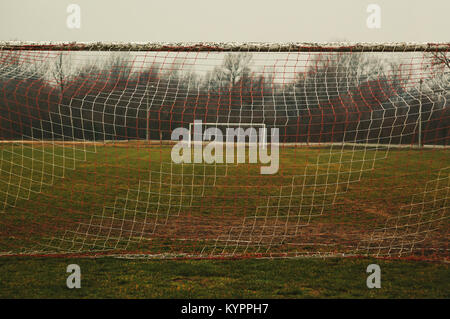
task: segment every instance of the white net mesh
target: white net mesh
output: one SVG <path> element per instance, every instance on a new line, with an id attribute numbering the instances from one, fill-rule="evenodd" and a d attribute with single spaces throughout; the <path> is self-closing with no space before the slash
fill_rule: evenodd
<path id="1" fill-rule="evenodd" d="M 192 45 L 154 44 L 107 44 L 35 45 L 2 43 L 0 51 L 0 254 L 112 254 L 153 257 L 197 257 L 264 256 L 278 257 L 364 255 L 400 257 L 448 258 L 448 227 L 450 112 L 448 106 L 450 71 L 446 45 L 387 45 L 199 44 Z"/>

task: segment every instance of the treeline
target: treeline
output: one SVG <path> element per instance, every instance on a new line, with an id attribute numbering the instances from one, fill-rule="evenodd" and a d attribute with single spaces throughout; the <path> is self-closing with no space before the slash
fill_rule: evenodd
<path id="1" fill-rule="evenodd" d="M 279 127 L 281 142 L 314 143 L 343 142 L 409 144 L 417 143 L 419 115 L 422 121 L 422 139 L 425 144 L 450 145 L 450 112 L 446 87 L 434 84 L 419 92 L 418 88 L 410 88 L 396 65 L 383 70 L 378 62 L 361 54 L 319 56 L 311 61 L 306 71 L 296 75 L 292 82 L 281 84 L 274 80 L 273 73 L 252 72 L 250 54 L 226 54 L 222 63 L 202 77 L 194 72 L 186 72 L 175 64 L 169 69 L 155 63 L 145 69 L 134 70 L 128 56 L 114 55 L 103 64 L 88 63 L 71 70 L 67 56 L 59 55 L 51 66 L 34 63 L 24 63 L 19 53 L 3 52 L 0 56 L 0 139 L 75 140 L 116 140 L 149 138 L 153 140 L 170 139 L 172 130 L 181 126 L 188 128 L 190 123 L 197 119 L 207 123 L 265 123 L 267 127 Z"/>

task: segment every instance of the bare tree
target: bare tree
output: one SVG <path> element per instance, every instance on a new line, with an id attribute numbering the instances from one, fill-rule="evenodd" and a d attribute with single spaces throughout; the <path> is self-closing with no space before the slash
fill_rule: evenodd
<path id="1" fill-rule="evenodd" d="M 431 55 L 431 65 L 434 66 L 444 66 L 450 69 L 450 57 L 448 57 L 448 53 L 446 52 L 433 52 Z"/>
<path id="2" fill-rule="evenodd" d="M 438 99 L 440 99 L 447 94 L 449 86 L 450 78 L 450 58 L 447 52 L 432 52 L 427 55 L 428 61 L 428 65 L 424 68 L 429 70 L 430 73 L 428 78 L 424 81 L 425 86 L 436 94 Z"/>
<path id="3" fill-rule="evenodd" d="M 19 74 L 24 71 L 23 62 L 22 64 L 20 60 L 21 56 L 21 51 L 12 51 L 0 50 L 0 63 L 2 67 L 2 72 L 0 72 L 0 81 L 7 80 L 15 75 Z"/>
<path id="4" fill-rule="evenodd" d="M 234 87 L 240 82 L 245 82 L 249 79 L 250 71 L 250 67 L 252 56 L 250 53 L 228 53 L 225 57 L 221 66 L 215 68 L 209 78 L 215 87 L 222 89 L 230 90 Z"/>
<path id="5" fill-rule="evenodd" d="M 13 51 L 1 50 L 0 53 L 0 61 L 3 67 L 4 66 L 9 65 L 13 65 L 17 66 L 20 65 L 20 59 L 21 55 L 20 51 Z"/>
<path id="6" fill-rule="evenodd" d="M 120 52 L 111 53 L 111 55 L 109 59 L 102 68 L 101 75 L 101 80 L 107 83 L 110 88 L 122 90 L 126 85 L 131 76 L 132 72 L 132 66 L 130 62 L 130 58 L 128 53 Z"/>
<path id="7" fill-rule="evenodd" d="M 322 86 L 330 92 L 346 92 L 349 88 L 356 87 L 362 83 L 377 77 L 380 73 L 382 68 L 380 63 L 376 60 L 367 56 L 362 53 L 335 53 L 337 54 L 324 55 L 326 56 L 317 55 L 310 65 L 308 71 L 308 77 L 314 80 L 316 86 Z"/>
<path id="8" fill-rule="evenodd" d="M 69 59 L 70 59 L 70 56 L 66 55 L 62 52 L 60 52 L 56 58 L 55 61 L 51 74 L 53 78 L 58 86 L 60 91 L 60 94 L 63 94 L 68 80 L 71 75 L 71 67 Z"/>

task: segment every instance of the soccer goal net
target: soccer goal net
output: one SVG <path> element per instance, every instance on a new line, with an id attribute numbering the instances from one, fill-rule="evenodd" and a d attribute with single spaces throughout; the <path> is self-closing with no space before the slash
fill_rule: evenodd
<path id="1" fill-rule="evenodd" d="M 0 255 L 109 255 L 150 258 L 293 257 L 308 256 L 352 256 L 401 257 L 445 260 L 449 258 L 450 118 L 450 44 L 384 44 L 144 43 L 30 43 L 2 42 L 0 46 Z"/>

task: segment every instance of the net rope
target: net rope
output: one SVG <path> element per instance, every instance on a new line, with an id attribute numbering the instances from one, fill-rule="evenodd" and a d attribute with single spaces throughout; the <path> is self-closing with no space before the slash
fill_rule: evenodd
<path id="1" fill-rule="evenodd" d="M 450 111 L 448 107 L 450 70 L 447 44 L 314 45 L 310 44 L 52 44 L 1 43 L 0 51 L 0 255 L 22 254 L 43 255 L 70 254 L 165 258 L 278 257 L 367 255 L 379 257 L 407 257 L 448 259 L 450 153 Z M 262 162 L 251 163 L 250 144 L 244 139 L 244 155 L 239 159 L 238 146 L 202 138 L 206 133 L 251 128 L 265 136 L 264 147 L 253 149 L 268 156 L 278 149 L 278 170 L 273 174 L 261 174 Z M 178 127 L 188 130 L 190 161 L 178 163 L 173 160 L 173 150 L 178 141 L 171 136 Z M 233 161 L 195 161 L 195 148 L 199 146 L 202 153 L 209 147 L 223 155 L 232 153 Z M 197 121 L 202 124 L 199 145 L 190 140 Z M 275 128 L 279 133 L 279 142 L 271 133 Z"/>

